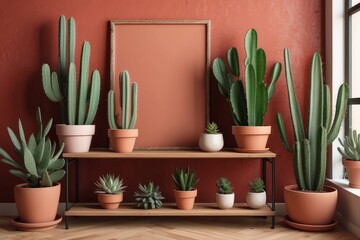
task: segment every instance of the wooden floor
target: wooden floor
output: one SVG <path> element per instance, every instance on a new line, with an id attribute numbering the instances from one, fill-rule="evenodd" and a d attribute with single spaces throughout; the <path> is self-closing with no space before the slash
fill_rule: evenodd
<path id="1" fill-rule="evenodd" d="M 69 230 L 64 229 L 64 223 L 61 223 L 57 228 L 43 232 L 25 232 L 17 231 L 11 226 L 9 217 L 0 217 L 0 240 L 11 239 L 31 240 L 46 239 L 59 239 L 64 240 L 68 239 L 85 240 L 125 239 L 128 240 L 151 240 L 155 239 L 166 240 L 170 240 L 174 239 L 179 240 L 196 239 L 213 240 L 254 239 L 258 240 L 269 239 L 280 240 L 303 239 L 324 239 L 349 240 L 357 238 L 338 226 L 333 230 L 323 233 L 312 233 L 295 230 L 290 228 L 286 225 L 281 217 L 277 217 L 277 224 L 275 229 L 270 229 L 270 218 L 256 217 L 78 217 L 69 219 L 70 226 Z"/>

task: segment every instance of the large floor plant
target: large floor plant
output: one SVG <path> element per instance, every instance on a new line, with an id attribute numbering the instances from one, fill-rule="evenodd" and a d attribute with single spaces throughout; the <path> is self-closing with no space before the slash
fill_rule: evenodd
<path id="1" fill-rule="evenodd" d="M 297 185 L 289 186 L 285 186 L 285 200 L 286 206 L 290 219 L 296 222 L 301 223 L 318 225 L 321 224 L 329 224 L 332 220 L 336 205 L 337 195 L 336 189 L 332 189 L 329 187 L 324 187 L 326 168 L 326 155 L 327 145 L 333 142 L 337 136 L 347 108 L 347 102 L 349 91 L 347 84 L 342 84 L 338 91 L 335 115 L 331 122 L 331 104 L 329 87 L 323 82 L 322 63 L 320 54 L 316 52 L 313 56 L 311 66 L 310 81 L 309 112 L 307 132 L 305 130 L 303 122 L 295 92 L 295 88 L 291 69 L 290 58 L 288 49 L 284 49 L 284 54 L 287 88 L 288 92 L 289 104 L 295 140 L 294 144 L 291 147 L 286 136 L 284 122 L 281 114 L 277 113 L 277 124 L 283 144 L 288 151 L 292 153 L 294 172 Z M 314 213 L 308 222 L 302 217 L 306 215 L 306 209 Z M 309 196 L 314 192 L 315 198 L 306 203 L 304 196 Z M 316 200 L 323 198 L 325 201 L 316 206 Z M 293 200 L 301 200 L 293 206 Z M 332 211 L 325 213 L 326 206 Z M 325 196 L 331 195 L 329 199 Z"/>

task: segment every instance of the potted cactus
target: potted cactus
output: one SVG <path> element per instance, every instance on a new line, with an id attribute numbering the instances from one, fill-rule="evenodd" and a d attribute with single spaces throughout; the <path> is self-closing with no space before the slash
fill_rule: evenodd
<path id="1" fill-rule="evenodd" d="M 347 84 L 342 84 L 338 91 L 335 116 L 331 122 L 330 94 L 329 87 L 323 83 L 322 66 L 321 56 L 318 52 L 313 55 L 311 66 L 311 78 L 308 125 L 308 132 L 306 135 L 303 122 L 296 96 L 294 84 L 291 69 L 289 51 L 285 48 L 284 53 L 287 87 L 288 91 L 289 105 L 294 132 L 295 141 L 291 149 L 286 136 L 283 119 L 280 113 L 277 114 L 277 124 L 283 145 L 288 151 L 292 153 L 294 172 L 297 185 L 285 186 L 284 195 L 285 205 L 289 216 L 289 220 L 296 223 L 311 225 L 324 225 L 332 223 L 332 219 L 335 212 L 337 200 L 337 190 L 329 186 L 324 186 L 326 167 L 326 157 L 327 145 L 335 140 L 339 132 L 340 126 L 346 112 L 349 90 Z"/>
<path id="2" fill-rule="evenodd" d="M 264 181 L 261 178 L 255 179 L 249 183 L 250 191 L 247 193 L 246 202 L 249 207 L 254 209 L 258 209 L 262 207 L 266 204 L 266 193 L 264 189 L 265 188 Z"/>
<path id="3" fill-rule="evenodd" d="M 339 138 L 339 141 L 342 146 L 342 148 L 338 147 L 338 151 L 342 154 L 343 158 L 343 164 L 346 170 L 348 178 L 349 178 L 349 186 L 353 188 L 360 188 L 360 135 L 359 133 L 358 135 L 356 130 L 351 131 L 350 129 L 350 135 L 345 137 L 343 141 Z"/>
<path id="4" fill-rule="evenodd" d="M 220 92 L 226 99 L 230 105 L 231 111 L 235 124 L 232 128 L 232 132 L 235 138 L 237 145 L 236 151 L 243 152 L 262 152 L 268 150 L 266 147 L 268 137 L 271 132 L 271 126 L 263 126 L 264 117 L 267 110 L 268 102 L 274 93 L 275 85 L 280 75 L 282 65 L 278 62 L 274 65 L 270 84 L 267 87 L 265 83 L 266 61 L 266 55 L 262 48 L 257 49 L 257 33 L 254 29 L 250 29 L 246 34 L 245 41 L 245 49 L 246 53 L 245 66 L 245 90 L 243 83 L 240 78 L 240 72 L 238 55 L 236 47 L 230 48 L 227 53 L 227 58 L 229 69 L 228 71 L 224 62 L 221 58 L 216 58 L 213 62 L 212 67 L 213 73 L 217 81 Z"/>
<path id="5" fill-rule="evenodd" d="M 35 228 L 37 223 L 41 224 L 48 223 L 54 223 L 56 216 L 60 194 L 61 185 L 57 182 L 65 175 L 65 171 L 62 169 L 65 163 L 64 158 L 59 158 L 62 152 L 64 145 L 56 152 L 56 144 L 51 142 L 47 135 L 51 129 L 52 119 L 44 127 L 42 122 L 41 111 L 38 107 L 37 114 L 37 123 L 39 127 L 39 133 L 33 134 L 26 140 L 25 133 L 20 118 L 18 123 L 19 133 L 18 137 L 11 128 L 7 129 L 16 154 L 21 161 L 16 160 L 9 155 L 4 149 L 0 148 L 0 153 L 3 162 L 14 168 L 8 172 L 26 182 L 15 186 L 14 190 L 16 207 L 19 215 L 19 222 L 24 223 L 32 223 Z M 60 222 L 61 218 L 59 217 L 56 222 Z"/>
<path id="6" fill-rule="evenodd" d="M 132 93 L 130 97 L 130 77 L 127 71 L 125 71 L 120 73 L 119 81 L 120 91 L 120 100 L 122 112 L 121 113 L 121 124 L 118 123 L 116 118 L 115 111 L 115 102 L 114 91 L 110 90 L 108 94 L 108 123 L 110 128 L 108 130 L 108 135 L 112 147 L 115 152 L 125 153 L 132 152 L 135 144 L 136 139 L 138 135 L 138 129 L 134 129 L 137 117 L 137 94 L 138 88 L 137 83 L 134 82 L 131 86 L 132 90 Z M 131 110 L 130 107 L 130 100 L 131 102 Z M 131 111 L 131 117 L 130 114 L 130 109 Z"/>
<path id="7" fill-rule="evenodd" d="M 60 143 L 65 143 L 64 152 L 88 152 L 90 148 L 92 137 L 95 133 L 95 125 L 91 125 L 97 113 L 100 94 L 100 75 L 98 70 L 93 71 L 91 77 L 91 89 L 88 90 L 88 85 L 90 54 L 90 44 L 86 40 L 83 44 L 81 54 L 79 81 L 76 80 L 76 70 L 74 57 L 75 53 L 75 20 L 71 17 L 68 22 L 69 29 L 65 28 L 67 24 L 64 16 L 60 16 L 59 21 L 59 66 L 58 73 L 51 71 L 48 64 L 43 64 L 42 69 L 42 81 L 44 90 L 46 95 L 51 101 L 58 102 L 60 106 L 61 120 L 61 124 L 56 124 L 56 131 Z"/>
<path id="8" fill-rule="evenodd" d="M 204 133 L 201 133 L 199 141 L 199 146 L 202 151 L 209 152 L 215 152 L 219 151 L 223 148 L 224 144 L 223 135 L 219 131 L 217 124 L 214 122 L 210 123 L 209 121 L 206 128 Z"/>
<path id="9" fill-rule="evenodd" d="M 216 200 L 217 204 L 220 209 L 228 209 L 233 207 L 234 203 L 235 195 L 233 191 L 233 187 L 231 186 L 231 182 L 229 179 L 222 177 L 218 179 L 217 178 L 216 184 L 218 191 L 216 194 Z"/>
<path id="10" fill-rule="evenodd" d="M 194 170 L 190 171 L 190 166 L 188 166 L 186 170 L 176 168 L 175 172 L 172 176 L 174 183 L 175 183 L 176 189 L 174 189 L 174 194 L 177 208 L 183 210 L 190 210 L 194 207 L 195 198 L 197 195 L 197 191 L 198 190 L 193 187 L 198 183 L 199 179 L 197 178 Z"/>
<path id="11" fill-rule="evenodd" d="M 152 209 L 161 208 L 162 204 L 162 201 L 164 198 L 159 190 L 159 186 L 154 186 L 153 182 L 149 182 L 147 185 L 143 185 L 140 183 L 138 187 L 139 190 L 134 193 L 135 200 L 137 208 L 148 209 Z"/>
<path id="12" fill-rule="evenodd" d="M 99 194 L 98 195 L 98 200 L 102 208 L 107 209 L 117 209 L 122 201 L 123 201 L 123 195 L 124 189 L 128 186 L 124 186 L 123 179 L 120 180 L 120 176 L 115 177 L 115 175 L 107 174 L 99 177 L 97 182 L 95 184 L 96 188 L 95 193 Z"/>

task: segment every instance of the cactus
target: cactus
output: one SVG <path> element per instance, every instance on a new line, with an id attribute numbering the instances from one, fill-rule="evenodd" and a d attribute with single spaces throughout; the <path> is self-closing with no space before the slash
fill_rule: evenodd
<path id="1" fill-rule="evenodd" d="M 154 187 L 154 186 L 153 182 L 150 182 L 146 185 L 139 184 L 138 189 L 139 187 L 139 191 L 135 192 L 134 196 L 135 198 L 136 206 L 139 208 L 147 209 L 152 208 L 150 209 L 160 208 L 162 205 L 162 201 L 164 198 L 159 190 L 159 186 Z"/>
<path id="2" fill-rule="evenodd" d="M 218 193 L 221 194 L 232 194 L 233 192 L 233 187 L 231 185 L 231 181 L 226 178 L 220 177 L 222 178 L 217 179 L 216 184 L 216 185 L 218 189 Z"/>
<path id="3" fill-rule="evenodd" d="M 356 130 L 351 131 L 350 129 L 350 135 L 345 137 L 343 141 L 340 138 L 338 139 L 342 147 L 342 149 L 339 147 L 336 149 L 340 152 L 344 159 L 356 161 L 360 161 L 360 135 L 359 133 L 358 135 Z"/>
<path id="4" fill-rule="evenodd" d="M 240 79 L 240 74 L 238 54 L 236 48 L 230 48 L 227 53 L 227 60 L 229 67 L 228 71 L 225 64 L 221 58 L 216 58 L 213 62 L 212 68 L 214 76 L 218 82 L 218 87 L 221 93 L 229 103 L 235 124 L 243 126 L 259 126 L 263 125 L 263 120 L 267 110 L 268 102 L 273 95 L 276 83 L 281 73 L 281 64 L 278 62 L 274 65 L 270 84 L 267 87 L 265 83 L 266 61 L 266 56 L 264 50 L 261 48 L 257 49 L 257 33 L 254 29 L 250 29 L 246 34 L 245 41 L 245 49 L 246 53 L 245 66 L 245 90 L 243 83 Z M 233 80 L 234 76 L 237 80 Z"/>
<path id="5" fill-rule="evenodd" d="M 192 191 L 194 186 L 198 183 L 199 179 L 197 178 L 196 177 L 194 170 L 191 172 L 190 170 L 190 166 L 188 166 L 186 171 L 185 171 L 182 169 L 176 168 L 175 174 L 172 175 L 173 180 L 176 186 L 177 190 L 182 191 Z"/>
<path id="6" fill-rule="evenodd" d="M 254 180 L 250 182 L 249 181 L 250 192 L 257 193 L 259 193 L 264 192 L 265 184 L 264 186 L 264 181 L 260 178 Z"/>
<path id="7" fill-rule="evenodd" d="M 205 131 L 206 133 L 211 134 L 217 134 L 219 131 L 217 124 L 214 122 L 210 123 L 208 123 L 206 128 Z"/>
<path id="8" fill-rule="evenodd" d="M 135 125 L 137 117 L 137 98 L 138 86 L 135 81 L 132 85 L 132 93 L 130 97 L 130 77 L 127 71 L 125 71 L 120 73 L 119 80 L 120 92 L 121 94 L 120 99 L 120 103 L 122 111 L 122 119 L 121 126 L 117 121 L 115 115 L 115 102 L 114 91 L 110 90 L 108 94 L 108 124 L 111 129 L 133 129 Z M 132 98 L 131 103 L 131 110 L 130 107 L 130 98 Z M 130 110 L 131 112 L 131 118 L 130 115 Z"/>
<path id="9" fill-rule="evenodd" d="M 92 124 L 97 111 L 100 93 L 100 75 L 98 70 L 93 71 L 92 75 L 90 95 L 88 97 L 88 79 L 90 55 L 90 44 L 86 41 L 83 43 L 81 55 L 81 62 L 79 86 L 79 100 L 76 96 L 76 71 L 74 63 L 76 32 L 75 20 L 71 17 L 68 21 L 68 32 L 66 25 L 66 18 L 60 15 L 59 22 L 58 44 L 59 46 L 58 73 L 51 71 L 48 64 L 43 64 L 42 69 L 42 81 L 44 90 L 47 97 L 52 101 L 59 102 L 61 114 L 61 122 L 73 125 L 88 125 Z M 76 108 L 76 103 L 78 103 L 78 108 Z"/>
<path id="10" fill-rule="evenodd" d="M 95 193 L 102 194 L 118 194 L 122 193 L 127 186 L 124 186 L 123 179 L 120 180 L 120 176 L 114 177 L 116 176 L 109 174 L 105 174 L 107 175 L 101 176 L 99 177 L 97 182 L 95 184 L 96 188 L 97 186 Z"/>
<path id="11" fill-rule="evenodd" d="M 299 189 L 311 191 L 321 191 L 324 185 L 326 165 L 326 145 L 334 141 L 339 132 L 341 124 L 346 112 L 349 89 L 346 84 L 342 84 L 338 90 L 336 108 L 334 119 L 331 126 L 330 90 L 328 86 L 323 83 L 322 66 L 321 56 L 318 52 L 313 55 L 311 66 L 311 79 L 309 109 L 308 132 L 306 136 L 301 115 L 296 97 L 294 84 L 291 69 L 290 58 L 288 49 L 284 49 L 284 54 L 287 85 L 290 109 L 295 138 L 295 142 L 291 150 L 286 135 L 283 119 L 281 114 L 277 112 L 277 124 L 284 147 L 293 154 L 293 162 L 296 181 Z"/>
<path id="12" fill-rule="evenodd" d="M 37 135 L 32 134 L 26 142 L 26 139 L 21 120 L 18 121 L 19 137 L 17 137 L 12 129 L 8 127 L 8 133 L 13 144 L 15 153 L 24 161 L 21 162 L 15 161 L 4 149 L 0 148 L 0 155 L 2 155 L 2 162 L 3 162 L 15 168 L 10 170 L 9 172 L 19 178 L 28 183 L 29 187 L 48 187 L 53 185 L 53 183 L 58 181 L 65 175 L 65 171 L 62 169 L 65 163 L 64 159 L 59 157 L 61 154 L 64 147 L 63 143 L 59 151 L 55 153 L 56 149 L 56 142 L 52 144 L 50 140 L 47 136 L 50 130 L 52 123 L 52 118 L 46 125 L 44 129 L 43 127 L 40 107 L 37 112 L 37 123 L 39 126 L 39 131 Z"/>

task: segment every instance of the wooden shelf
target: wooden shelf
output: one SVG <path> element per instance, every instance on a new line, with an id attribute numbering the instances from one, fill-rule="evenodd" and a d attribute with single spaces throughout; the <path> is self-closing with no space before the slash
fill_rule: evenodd
<path id="1" fill-rule="evenodd" d="M 166 203 L 159 209 L 147 209 L 149 210 L 135 208 L 135 204 L 121 204 L 119 208 L 112 210 L 102 209 L 99 204 L 91 203 L 86 204 L 82 203 L 83 204 L 76 204 L 69 210 L 65 212 L 65 216 L 275 216 L 275 211 L 271 211 L 271 209 L 266 205 L 259 209 L 251 209 L 244 203 L 239 203 L 235 204 L 233 208 L 225 210 L 219 209 L 215 203 L 197 203 L 192 210 L 181 210 L 177 209 L 175 203 Z"/>
<path id="2" fill-rule="evenodd" d="M 118 153 L 107 150 L 91 150 L 93 151 L 82 153 L 63 153 L 63 158 L 158 158 L 203 158 L 235 158 L 239 159 L 244 158 L 275 158 L 276 154 L 270 151 L 265 152 L 261 153 L 240 153 L 233 150 L 225 150 L 218 152 L 205 152 L 198 150 L 136 150 L 130 153 Z"/>

